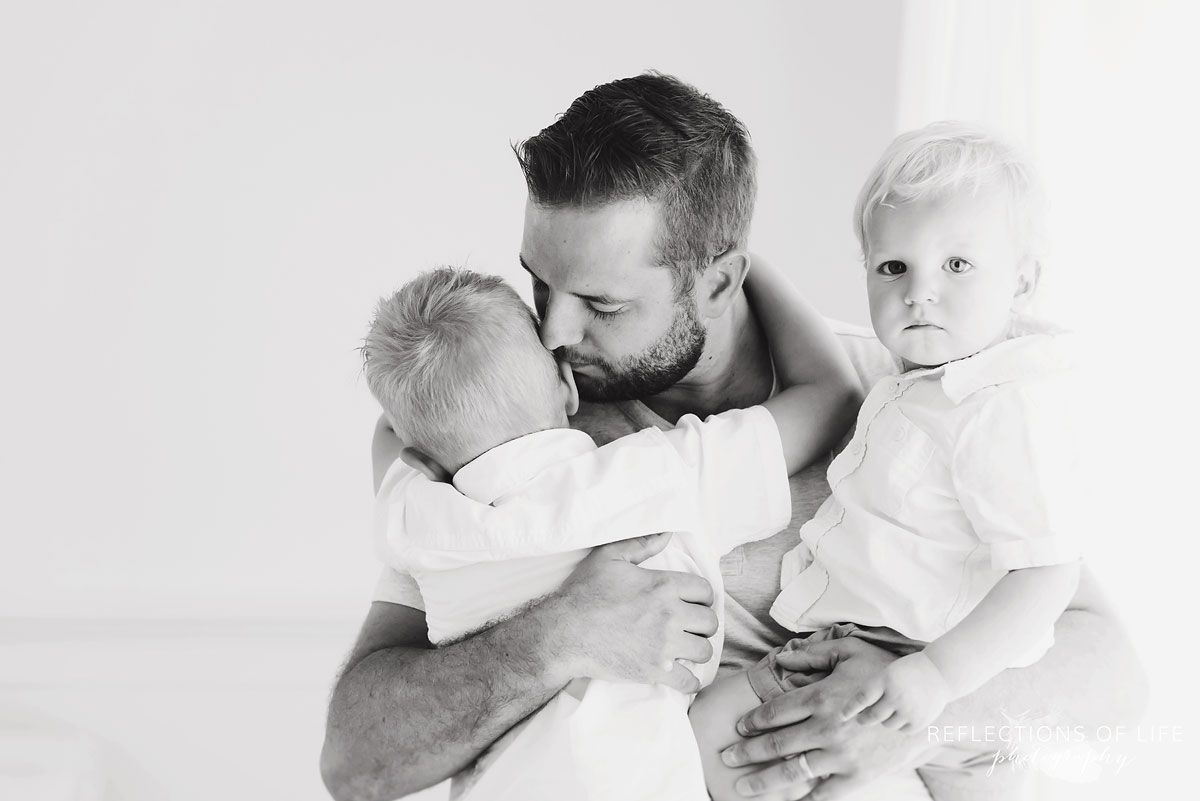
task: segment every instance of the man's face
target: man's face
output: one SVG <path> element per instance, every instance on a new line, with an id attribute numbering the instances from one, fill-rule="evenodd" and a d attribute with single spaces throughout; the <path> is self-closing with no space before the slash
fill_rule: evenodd
<path id="1" fill-rule="evenodd" d="M 659 218 L 656 206 L 646 201 L 622 201 L 595 208 L 549 208 L 527 203 L 521 255 L 522 264 L 532 277 L 534 300 L 541 323 L 540 334 L 543 344 L 561 359 L 570 362 L 581 397 L 597 401 L 644 399 L 668 389 L 691 371 L 703 352 L 705 336 L 693 296 L 676 297 L 671 270 L 655 263 Z"/>

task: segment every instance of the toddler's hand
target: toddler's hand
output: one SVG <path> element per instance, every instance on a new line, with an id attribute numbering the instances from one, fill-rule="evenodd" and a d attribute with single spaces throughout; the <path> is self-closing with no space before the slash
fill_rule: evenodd
<path id="1" fill-rule="evenodd" d="M 860 723 L 867 726 L 881 723 L 887 727 L 905 732 L 919 730 L 931 724 L 941 713 L 952 698 L 951 689 L 934 663 L 924 653 L 918 652 L 892 662 L 880 675 L 869 682 L 843 711 L 844 720 L 857 716 Z"/>

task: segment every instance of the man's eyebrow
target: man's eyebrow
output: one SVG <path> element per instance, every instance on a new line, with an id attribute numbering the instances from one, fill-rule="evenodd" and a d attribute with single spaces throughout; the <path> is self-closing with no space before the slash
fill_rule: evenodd
<path id="1" fill-rule="evenodd" d="M 627 301 L 615 298 L 605 295 L 591 295 L 576 293 L 569 293 L 586 301 L 603 305 L 613 305 L 627 302 Z M 518 255 L 519 262 L 523 269 L 531 275 L 536 281 L 542 281 L 533 271 L 525 261 L 522 255 Z"/>

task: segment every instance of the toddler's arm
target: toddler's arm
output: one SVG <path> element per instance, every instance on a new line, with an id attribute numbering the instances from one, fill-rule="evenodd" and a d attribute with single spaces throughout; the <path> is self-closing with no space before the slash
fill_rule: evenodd
<path id="1" fill-rule="evenodd" d="M 879 677 L 869 683 L 844 710 L 846 720 L 856 715 L 862 724 L 878 723 L 905 731 L 921 729 L 936 720 L 948 703 L 972 692 L 1011 665 L 1013 653 L 1025 653 L 1036 647 L 1066 608 L 1078 587 L 1079 562 L 1019 569 L 1008 572 L 963 620 L 923 650 L 893 662 Z"/>
<path id="2" fill-rule="evenodd" d="M 862 399 L 862 389 L 855 370 L 847 355 L 823 319 L 801 296 L 798 290 L 782 273 L 756 258 L 746 282 L 746 291 L 767 338 L 780 391 L 762 405 L 771 412 L 779 431 L 789 474 L 795 473 L 836 444 L 854 419 Z"/>

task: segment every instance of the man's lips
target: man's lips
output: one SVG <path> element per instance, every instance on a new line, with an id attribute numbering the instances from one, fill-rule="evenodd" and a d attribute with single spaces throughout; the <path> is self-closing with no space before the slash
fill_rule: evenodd
<path id="1" fill-rule="evenodd" d="M 926 321 L 910 323 L 909 325 L 905 326 L 904 330 L 921 330 L 926 329 L 941 330 L 941 327 Z"/>

